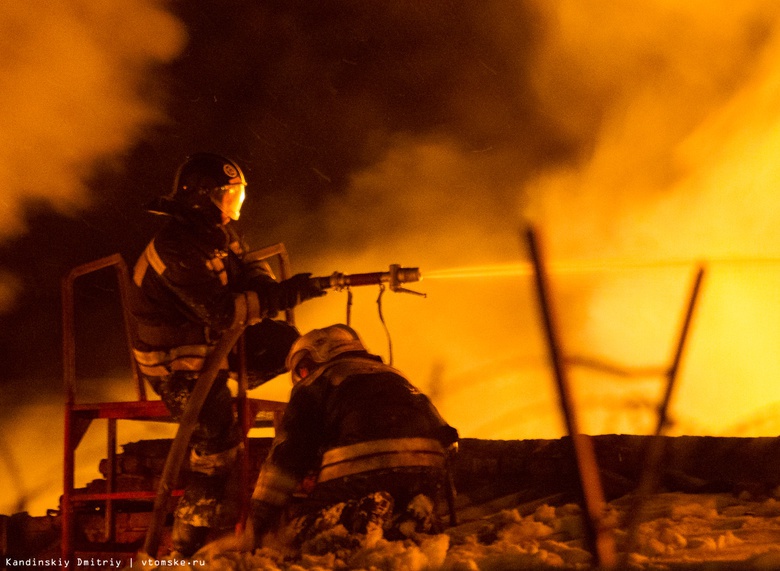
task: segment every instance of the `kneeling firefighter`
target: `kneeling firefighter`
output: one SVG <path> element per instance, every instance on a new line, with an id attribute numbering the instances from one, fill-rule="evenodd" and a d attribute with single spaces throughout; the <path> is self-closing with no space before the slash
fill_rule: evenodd
<path id="1" fill-rule="evenodd" d="M 306 552 L 306 542 L 327 528 L 342 524 L 350 533 L 381 532 L 387 540 L 411 537 L 418 533 L 436 533 L 440 531 L 438 516 L 440 502 L 448 492 L 447 455 L 457 445 L 458 431 L 445 422 L 427 396 L 414 387 L 399 371 L 383 363 L 381 358 L 368 352 L 355 331 L 346 325 L 338 324 L 306 333 L 294 343 L 286 361 L 294 382 L 290 399 L 268 457 L 263 465 L 252 498 L 251 525 L 256 547 L 261 547 L 263 536 L 278 527 L 287 506 L 287 519 L 294 519 L 286 528 L 295 530 L 294 546 Z M 303 482 L 311 479 L 317 479 L 305 501 L 294 507 L 289 500 Z"/>

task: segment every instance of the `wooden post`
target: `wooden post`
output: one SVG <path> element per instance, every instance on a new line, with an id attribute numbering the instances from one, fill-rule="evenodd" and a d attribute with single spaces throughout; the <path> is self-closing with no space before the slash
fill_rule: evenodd
<path id="1" fill-rule="evenodd" d="M 626 549 L 626 557 L 635 547 L 638 530 L 645 501 L 655 490 L 657 486 L 665 445 L 663 434 L 668 424 L 668 411 L 690 329 L 705 273 L 704 266 L 700 265 L 695 276 L 688 303 L 682 322 L 672 363 L 666 372 L 666 384 L 663 397 L 658 407 L 658 416 L 654 433 L 649 439 L 644 454 L 642 471 L 633 502 L 627 515 L 624 525 L 627 532 Z"/>
<path id="2" fill-rule="evenodd" d="M 110 496 L 116 491 L 116 464 L 117 456 L 116 452 L 117 442 L 117 418 L 110 418 L 106 420 L 108 424 L 107 443 L 107 465 L 106 484 L 108 497 L 106 501 L 106 505 L 104 517 L 104 530 L 106 541 L 111 543 L 115 542 L 116 538 L 115 526 L 116 520 L 115 506 L 113 500 Z"/>
<path id="3" fill-rule="evenodd" d="M 526 238 L 534 269 L 535 284 L 538 293 L 544 328 L 559 396 L 559 405 L 563 413 L 568 433 L 571 439 L 576 465 L 587 540 L 598 567 L 602 569 L 612 569 L 617 564 L 614 539 L 612 531 L 603 525 L 605 502 L 594 451 L 589 436 L 579 433 L 576 411 L 572 398 L 556 327 L 553 309 L 549 292 L 548 277 L 534 229 L 528 226 Z"/>

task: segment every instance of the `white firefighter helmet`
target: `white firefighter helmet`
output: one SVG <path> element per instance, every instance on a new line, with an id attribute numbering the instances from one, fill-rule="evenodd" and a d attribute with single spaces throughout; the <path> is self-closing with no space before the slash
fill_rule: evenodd
<path id="1" fill-rule="evenodd" d="M 344 353 L 356 351 L 367 351 L 356 331 L 344 324 L 336 324 L 320 329 L 315 329 L 298 338 L 289 352 L 286 364 L 291 373 L 293 384 L 296 384 L 309 373 L 299 370 L 299 366 L 305 360 L 311 360 L 315 366 L 325 363 L 337 356 Z"/>

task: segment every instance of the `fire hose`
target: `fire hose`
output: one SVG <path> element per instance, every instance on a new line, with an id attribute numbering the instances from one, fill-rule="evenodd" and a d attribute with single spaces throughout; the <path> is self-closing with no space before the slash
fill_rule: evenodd
<path id="1" fill-rule="evenodd" d="M 245 324 L 240 324 L 225 332 L 206 360 L 181 417 L 178 428 L 167 457 L 158 487 L 151 520 L 147 532 L 143 548 L 143 553 L 156 557 L 168 502 L 184 461 L 192 434 L 195 428 L 200 411 L 224 361 L 228 354 L 244 332 Z M 421 280 L 419 268 L 404 268 L 398 265 L 391 265 L 389 271 L 358 274 L 344 274 L 336 271 L 331 276 L 309 278 L 321 289 L 347 289 L 353 286 L 380 285 L 380 296 L 377 302 L 380 308 L 380 318 L 385 325 L 381 312 L 381 296 L 386 284 L 394 292 L 426 295 L 403 288 L 401 284 Z"/>

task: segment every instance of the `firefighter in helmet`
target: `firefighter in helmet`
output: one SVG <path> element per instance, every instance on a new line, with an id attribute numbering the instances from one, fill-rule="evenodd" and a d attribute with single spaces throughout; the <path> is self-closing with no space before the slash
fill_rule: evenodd
<path id="1" fill-rule="evenodd" d="M 273 278 L 266 263 L 245 260 L 246 247 L 234 229 L 231 221 L 238 220 L 245 195 L 246 180 L 240 167 L 232 160 L 215 154 L 201 153 L 189 156 L 177 171 L 172 193 L 154 201 L 147 210 L 168 217 L 166 225 L 155 235 L 139 258 L 133 271 L 132 305 L 137 335 L 134 350 L 141 374 L 158 393 L 176 419 L 180 418 L 205 360 L 225 330 L 239 324 L 249 324 L 245 332 L 250 389 L 284 372 L 286 352 L 299 336 L 297 329 L 273 318 L 280 312 L 324 293 L 311 283 L 309 274 L 299 274 L 279 283 Z M 241 435 L 233 410 L 230 391 L 226 384 L 234 355 L 229 358 L 220 371 L 200 415 L 191 443 L 190 467 L 191 476 L 176 511 L 173 532 L 173 551 L 185 557 L 201 547 L 215 522 L 236 457 Z"/>
<path id="2" fill-rule="evenodd" d="M 250 525 L 256 547 L 260 547 L 264 536 L 271 530 L 279 530 L 283 515 L 288 524 L 280 527 L 294 532 L 293 545 L 305 553 L 315 545 L 317 535 L 336 525 L 342 525 L 351 533 L 364 534 L 381 532 L 387 540 L 440 531 L 438 515 L 441 500 L 450 492 L 446 459 L 458 441 L 458 431 L 445 422 L 429 399 L 412 385 L 401 372 L 383 363 L 381 357 L 368 353 L 356 331 L 345 325 L 337 324 L 308 332 L 295 342 L 287 359 L 293 383 L 290 399 L 268 457 L 262 467 L 251 501 Z M 311 480 L 315 481 L 305 502 L 290 502 L 293 493 Z"/>

